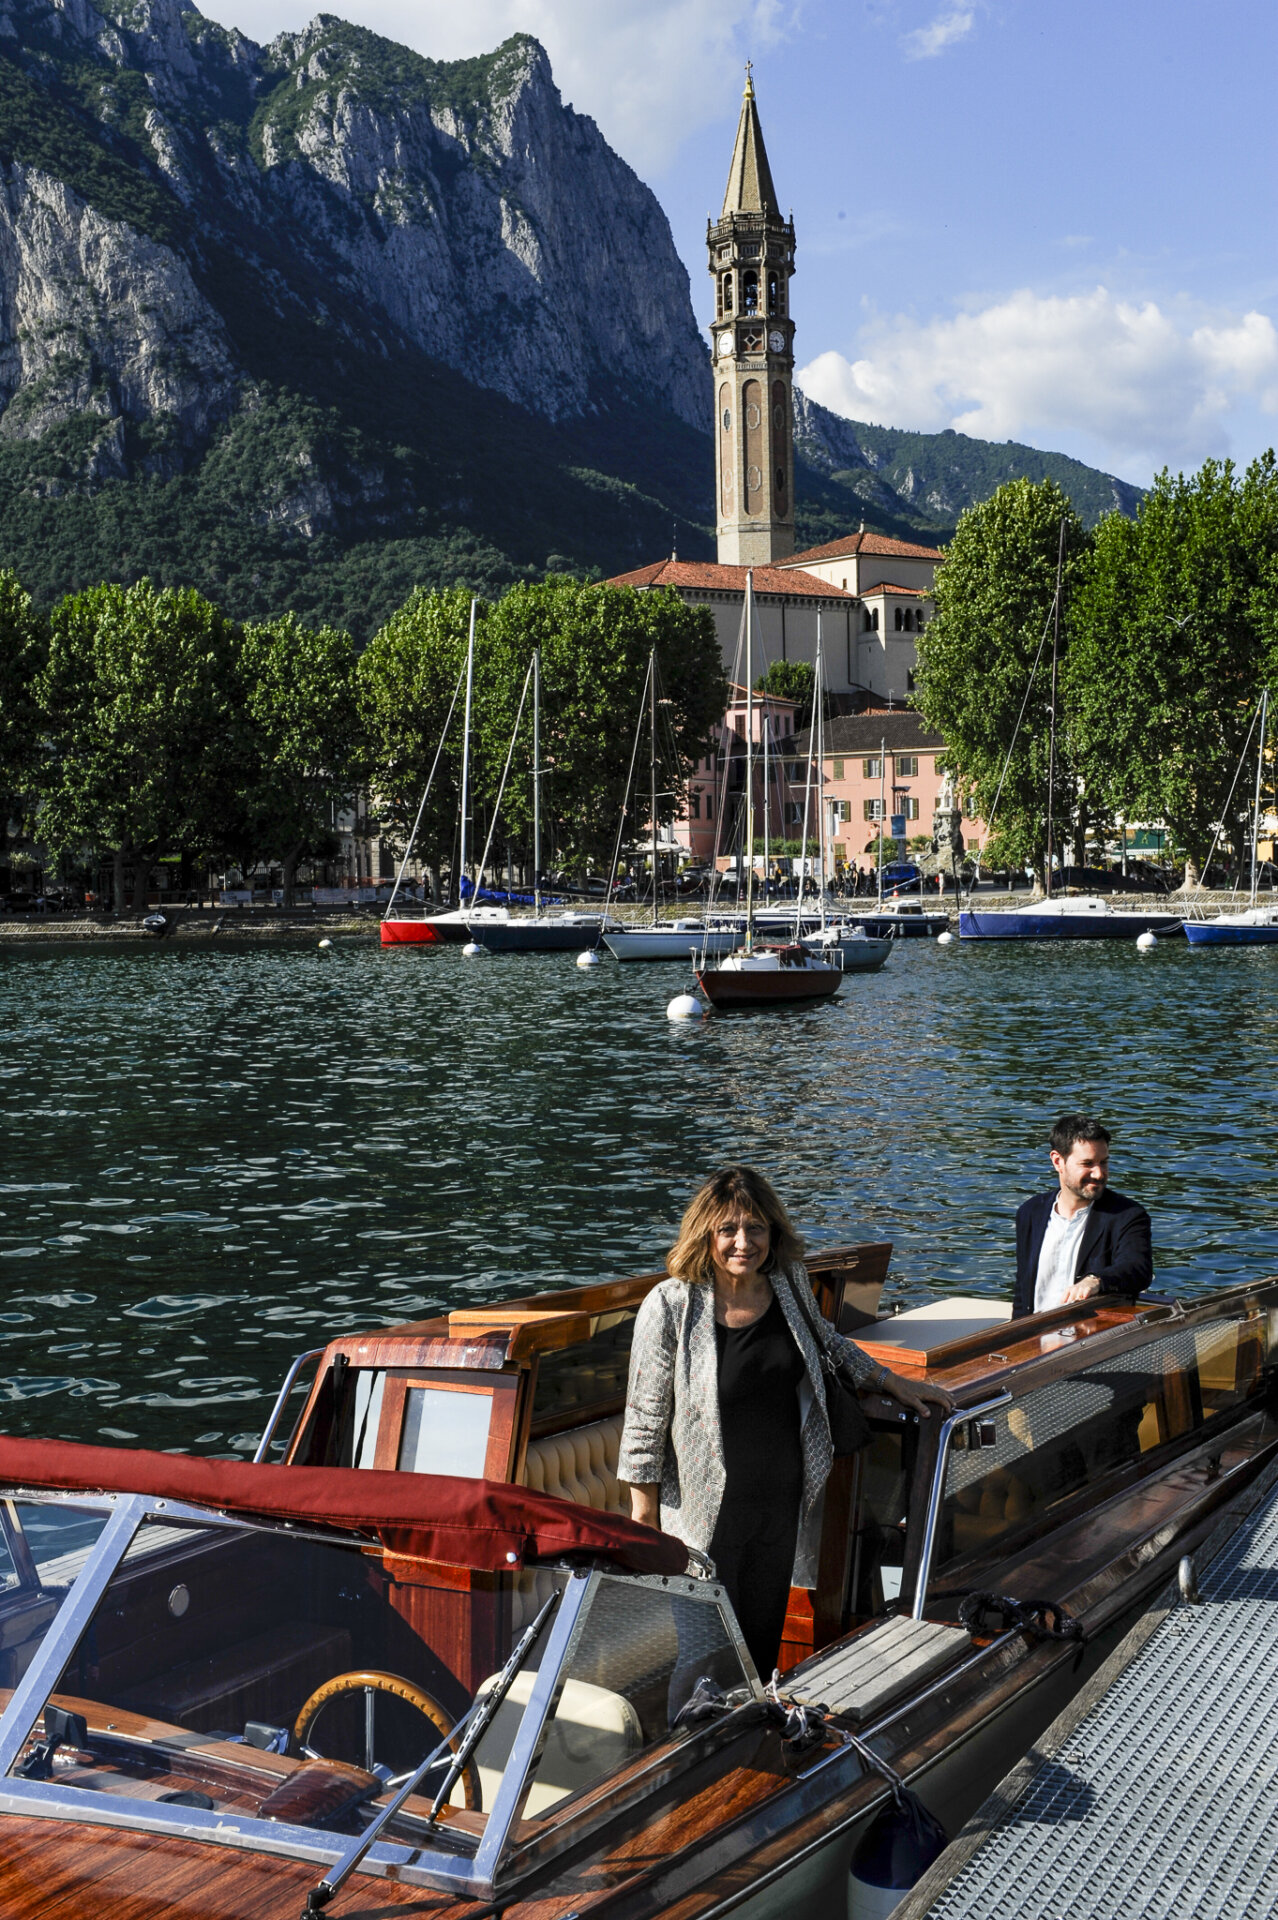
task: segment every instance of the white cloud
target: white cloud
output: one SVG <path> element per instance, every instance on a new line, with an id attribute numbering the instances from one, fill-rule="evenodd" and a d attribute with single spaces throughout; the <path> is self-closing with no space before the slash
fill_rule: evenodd
<path id="1" fill-rule="evenodd" d="M 794 19 L 800 0 L 460 0 L 363 0 L 339 8 L 341 16 L 437 59 L 457 59 L 489 51 L 514 32 L 529 32 L 546 46 L 563 98 L 598 121 L 605 136 L 641 173 L 666 168 L 686 135 L 734 112 L 744 60 L 774 46 Z M 201 10 L 261 42 L 284 30 L 298 30 L 321 9 L 321 0 L 201 0 Z"/>
<path id="2" fill-rule="evenodd" d="M 964 38 L 971 32 L 975 22 L 975 11 L 971 8 L 951 5 L 925 26 L 914 30 L 904 36 L 904 43 L 909 59 L 934 58 Z"/>
<path id="3" fill-rule="evenodd" d="M 824 352 L 797 376 L 807 394 L 841 415 L 931 432 L 947 427 L 989 439 L 1016 438 L 1039 444 L 1086 444 L 1115 465 L 1150 472 L 1163 465 L 1192 465 L 1229 449 L 1228 414 L 1240 406 L 1278 412 L 1278 330 L 1266 314 L 1199 317 L 1120 300 L 1102 286 L 1087 294 L 1046 298 L 1026 289 L 983 309 L 922 323 L 906 318 L 873 321 L 862 333 L 860 358 Z"/>

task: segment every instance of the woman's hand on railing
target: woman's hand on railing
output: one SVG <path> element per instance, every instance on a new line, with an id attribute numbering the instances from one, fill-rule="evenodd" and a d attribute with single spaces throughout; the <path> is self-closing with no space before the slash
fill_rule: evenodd
<path id="1" fill-rule="evenodd" d="M 913 1381 L 884 1368 L 881 1390 L 921 1418 L 929 1418 L 934 1407 L 944 1417 L 953 1411 L 954 1403 L 950 1393 L 926 1381 Z"/>

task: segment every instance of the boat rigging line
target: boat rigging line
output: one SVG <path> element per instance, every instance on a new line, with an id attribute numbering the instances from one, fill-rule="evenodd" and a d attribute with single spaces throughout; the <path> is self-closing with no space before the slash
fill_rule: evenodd
<path id="1" fill-rule="evenodd" d="M 440 760 L 451 722 L 468 668 L 464 665 L 460 670 L 448 712 L 403 858 L 400 864 L 391 896 L 385 911 L 385 917 L 389 917 L 402 883 L 407 865 L 412 853 L 427 801 Z"/>

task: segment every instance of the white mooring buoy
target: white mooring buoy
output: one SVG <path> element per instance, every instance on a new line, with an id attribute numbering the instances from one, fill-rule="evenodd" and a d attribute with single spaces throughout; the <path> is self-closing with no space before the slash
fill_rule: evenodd
<path id="1" fill-rule="evenodd" d="M 1158 945 L 1157 936 L 1151 931 L 1143 931 L 1137 938 L 1136 945 L 1139 951 L 1150 951 Z"/>
<path id="2" fill-rule="evenodd" d="M 589 949 L 581 951 L 577 956 L 576 963 L 578 968 L 585 969 L 601 964 L 601 957 L 597 949 Z"/>
<path id="3" fill-rule="evenodd" d="M 318 943 L 318 949 L 322 951 L 331 949 L 333 943 L 329 937 L 324 937 Z"/>
<path id="4" fill-rule="evenodd" d="M 483 954 L 485 950 L 480 944 L 474 941 L 470 941 L 465 944 L 462 949 L 463 955 L 467 957 L 475 957 Z"/>
<path id="5" fill-rule="evenodd" d="M 683 993 L 674 997 L 669 1003 L 667 1009 L 667 1018 L 672 1021 L 683 1021 L 698 1020 L 705 1016 L 706 1009 L 704 1004 L 695 994 Z"/>
<path id="6" fill-rule="evenodd" d="M 937 944 L 947 945 L 953 943 L 955 937 L 952 931 L 945 929 L 937 937 Z"/>

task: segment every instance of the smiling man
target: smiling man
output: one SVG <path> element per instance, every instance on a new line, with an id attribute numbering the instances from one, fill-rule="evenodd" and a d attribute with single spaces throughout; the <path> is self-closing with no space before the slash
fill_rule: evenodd
<path id="1" fill-rule="evenodd" d="M 1017 1275 L 1012 1317 L 1018 1317 L 1091 1298 L 1099 1293 L 1122 1293 L 1133 1297 L 1152 1283 L 1151 1221 L 1147 1212 L 1137 1202 L 1108 1189 L 1109 1131 L 1095 1119 L 1081 1113 L 1059 1117 L 1050 1135 L 1051 1162 L 1058 1178 L 1058 1189 L 1029 1198 L 1016 1214 Z"/>

